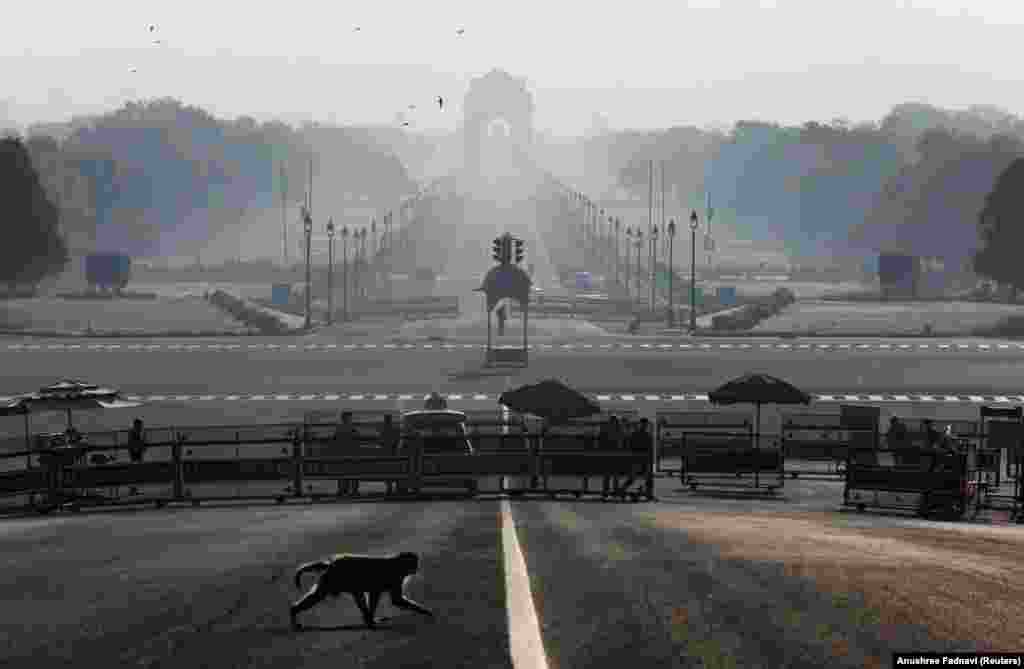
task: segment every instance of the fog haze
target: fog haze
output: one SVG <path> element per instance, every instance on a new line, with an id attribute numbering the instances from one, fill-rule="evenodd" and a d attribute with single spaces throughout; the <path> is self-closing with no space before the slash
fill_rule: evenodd
<path id="1" fill-rule="evenodd" d="M 288 3 L 287 8 L 237 3 L 130 4 L 105 0 L 92 3 L 20 4 L 17 13 L 19 29 L 8 34 L 0 48 L 6 78 L 0 114 L 19 124 L 101 112 L 133 99 L 173 96 L 227 118 L 242 115 L 295 122 L 310 119 L 343 124 L 395 123 L 396 114 L 407 111 L 411 129 L 455 131 L 461 112 L 461 99 L 471 79 L 497 66 L 527 78 L 537 104 L 536 128 L 559 135 L 580 135 L 591 129 L 594 111 L 602 113 L 611 129 L 665 127 L 682 123 L 704 126 L 757 117 L 790 124 L 822 118 L 878 119 L 895 103 L 911 100 L 947 107 L 963 107 L 982 101 L 1014 111 L 1024 106 L 1014 64 L 1024 7 L 1006 2 L 856 2 L 764 1 L 603 4 L 518 2 L 496 11 L 490 3 Z M 438 94 L 450 100 L 443 113 L 431 104 Z"/>

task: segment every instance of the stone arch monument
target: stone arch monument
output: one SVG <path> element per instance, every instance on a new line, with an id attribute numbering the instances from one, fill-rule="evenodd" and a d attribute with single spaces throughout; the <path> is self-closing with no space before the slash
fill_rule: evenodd
<path id="1" fill-rule="evenodd" d="M 502 119 L 510 125 L 512 141 L 522 150 L 527 150 L 532 142 L 534 105 L 532 96 L 527 89 L 525 78 L 517 78 L 501 70 L 495 69 L 472 81 L 464 101 L 465 114 L 463 127 L 464 139 L 464 167 L 469 174 L 479 174 L 481 162 L 481 141 L 486 128 L 493 120 Z"/>

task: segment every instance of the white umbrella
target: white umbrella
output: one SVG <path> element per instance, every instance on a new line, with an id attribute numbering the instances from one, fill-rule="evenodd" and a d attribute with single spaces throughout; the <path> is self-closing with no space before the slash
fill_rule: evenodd
<path id="1" fill-rule="evenodd" d="M 72 410 L 83 410 L 130 408 L 142 406 L 142 402 L 133 402 L 120 399 L 120 391 L 74 380 L 65 380 L 58 383 L 42 388 L 37 392 L 19 396 L 12 402 L 0 408 L 0 415 L 25 412 L 34 413 L 57 411 L 67 411 L 68 429 L 72 428 Z"/>

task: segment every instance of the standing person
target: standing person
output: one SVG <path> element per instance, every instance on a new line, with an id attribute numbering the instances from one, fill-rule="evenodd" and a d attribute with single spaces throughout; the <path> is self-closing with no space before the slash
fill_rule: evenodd
<path id="1" fill-rule="evenodd" d="M 333 455 L 353 455 L 359 446 L 359 435 L 352 421 L 352 411 L 343 411 L 339 422 L 335 430 L 333 441 Z M 338 479 L 338 495 L 358 494 L 358 481 Z"/>
<path id="2" fill-rule="evenodd" d="M 923 423 L 926 447 L 931 450 L 934 450 L 940 446 L 942 438 L 942 435 L 934 425 L 934 422 L 930 419 L 925 419 Z"/>
<path id="3" fill-rule="evenodd" d="M 144 455 L 146 448 L 143 420 L 135 418 L 128 436 L 128 447 L 130 459 L 133 463 L 139 463 L 143 461 Z"/>
<path id="4" fill-rule="evenodd" d="M 898 417 L 894 416 L 890 418 L 890 426 L 886 436 L 887 447 L 893 451 L 893 456 L 898 464 L 908 464 L 915 460 L 912 455 L 908 452 L 910 444 L 908 439 L 909 435 L 905 424 Z"/>
<path id="5" fill-rule="evenodd" d="M 622 439 L 622 429 L 617 415 L 611 415 L 600 431 L 598 449 L 606 451 L 612 451 L 617 450 L 621 447 Z M 613 477 L 609 475 L 603 475 L 602 496 L 606 497 L 610 494 L 610 490 L 613 483 Z"/>
<path id="6" fill-rule="evenodd" d="M 380 441 L 382 447 L 388 455 L 397 456 L 400 439 L 400 432 L 393 422 L 393 416 L 389 413 L 384 416 L 383 424 L 380 429 Z M 389 480 L 387 483 L 387 494 L 390 495 L 393 493 L 394 482 Z"/>
<path id="7" fill-rule="evenodd" d="M 144 428 L 143 421 L 138 418 L 134 418 L 128 437 L 128 448 L 130 459 L 132 463 L 142 463 L 146 448 Z M 135 486 L 129 486 L 129 495 L 138 494 L 138 488 Z"/>
<path id="8" fill-rule="evenodd" d="M 653 447 L 653 436 L 650 430 L 650 422 L 648 418 L 644 417 L 639 420 L 639 425 L 630 436 L 629 448 L 634 452 L 643 453 L 649 453 Z"/>
<path id="9" fill-rule="evenodd" d="M 648 418 L 642 417 L 633 432 L 629 435 L 627 446 L 628 450 L 633 453 L 646 455 L 648 458 L 652 458 L 653 442 L 653 435 L 650 429 L 650 422 Z M 623 490 L 628 489 L 637 478 L 631 475 L 622 487 Z"/>

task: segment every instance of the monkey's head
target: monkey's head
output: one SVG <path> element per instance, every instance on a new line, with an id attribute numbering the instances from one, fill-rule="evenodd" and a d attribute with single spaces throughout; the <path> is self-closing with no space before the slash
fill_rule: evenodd
<path id="1" fill-rule="evenodd" d="M 419 557 L 417 553 L 411 552 L 402 552 L 397 557 L 398 562 L 406 573 L 410 574 L 414 574 L 418 572 L 419 562 Z"/>

